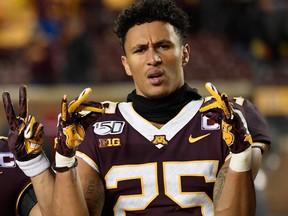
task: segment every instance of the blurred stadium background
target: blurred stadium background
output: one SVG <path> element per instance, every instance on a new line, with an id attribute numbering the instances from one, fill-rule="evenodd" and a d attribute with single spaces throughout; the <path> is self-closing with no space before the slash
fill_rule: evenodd
<path id="1" fill-rule="evenodd" d="M 53 142 L 53 138 L 56 133 L 56 121 L 60 106 L 60 100 L 63 94 L 68 94 L 68 99 L 72 100 L 85 88 L 90 86 L 93 90 L 93 94 L 90 98 L 99 101 L 107 100 L 118 101 L 124 100 L 133 87 L 131 80 L 125 74 L 120 62 L 121 49 L 112 32 L 112 24 L 118 13 L 122 8 L 133 2 L 133 0 L 14 0 L 5 1 L 1 0 L 0 5 L 0 91 L 9 91 L 17 104 L 19 84 L 24 84 L 28 85 L 29 105 L 29 112 L 37 117 L 45 126 L 47 146 Z M 283 216 L 288 214 L 288 140 L 288 13 L 288 0 L 176 0 L 177 4 L 188 12 L 191 22 L 191 30 L 188 40 L 191 47 L 191 53 L 190 62 L 185 71 L 187 82 L 198 89 L 201 94 L 206 95 L 204 83 L 209 81 L 215 84 L 222 92 L 226 92 L 231 96 L 243 96 L 254 102 L 269 123 L 273 142 L 270 153 L 265 155 L 263 165 L 255 184 L 257 189 L 259 204 L 258 215 L 265 216 Z M 1 135 L 7 134 L 6 117 L 0 108 L 0 125 Z M 45 147 L 51 152 L 53 147 Z"/>

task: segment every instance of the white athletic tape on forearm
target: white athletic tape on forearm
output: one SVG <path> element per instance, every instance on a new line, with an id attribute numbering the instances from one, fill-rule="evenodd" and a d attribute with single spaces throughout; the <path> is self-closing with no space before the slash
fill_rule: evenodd
<path id="1" fill-rule="evenodd" d="M 73 166 L 75 162 L 75 156 L 71 157 L 67 157 L 62 155 L 57 152 L 56 151 L 55 158 L 55 163 L 56 167 L 67 167 L 69 168 Z"/>
<path id="2" fill-rule="evenodd" d="M 251 146 L 244 151 L 240 153 L 236 154 L 232 154 L 231 159 L 229 166 L 231 169 L 237 172 L 243 172 L 247 171 L 251 169 L 251 164 L 252 150 Z"/>
<path id="3" fill-rule="evenodd" d="M 26 161 L 20 161 L 16 160 L 16 162 L 20 169 L 24 172 L 26 176 L 31 177 L 32 177 L 36 176 L 40 174 L 50 167 L 50 162 L 44 153 L 42 152 L 40 155 L 33 159 Z"/>

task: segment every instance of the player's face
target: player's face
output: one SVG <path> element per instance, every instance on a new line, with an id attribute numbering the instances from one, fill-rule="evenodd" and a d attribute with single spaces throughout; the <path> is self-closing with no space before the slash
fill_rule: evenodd
<path id="1" fill-rule="evenodd" d="M 188 44 L 182 45 L 179 37 L 176 33 L 174 28 L 171 24 L 158 21 L 154 21 L 154 22 L 137 25 L 129 29 L 126 35 L 126 40 L 124 45 L 126 56 L 121 57 L 125 70 L 128 75 L 133 77 L 137 94 L 145 97 L 154 98 L 158 98 L 166 96 L 182 86 L 184 83 L 184 79 L 183 66 L 189 61 L 189 48 Z"/>

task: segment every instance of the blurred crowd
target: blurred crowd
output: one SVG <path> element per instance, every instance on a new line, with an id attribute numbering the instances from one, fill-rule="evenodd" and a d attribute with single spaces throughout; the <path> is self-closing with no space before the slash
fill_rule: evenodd
<path id="1" fill-rule="evenodd" d="M 60 83 L 90 83 L 120 81 L 128 81 L 120 62 L 121 49 L 112 30 L 114 18 L 122 8 L 134 1 L 132 0 L 32 0 L 10 0 L 0 2 L 0 70 L 1 76 L 0 83 L 16 84 L 21 83 L 51 84 Z M 188 40 L 191 47 L 191 60 L 186 70 L 186 78 L 190 80 L 220 79 L 229 80 L 242 79 L 256 82 L 287 82 L 288 72 L 288 1 L 283 0 L 176 0 L 176 3 L 189 13 L 191 24 L 191 30 Z"/>

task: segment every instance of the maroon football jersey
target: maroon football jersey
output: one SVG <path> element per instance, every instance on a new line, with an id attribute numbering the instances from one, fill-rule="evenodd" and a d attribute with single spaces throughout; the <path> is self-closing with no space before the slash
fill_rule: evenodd
<path id="1" fill-rule="evenodd" d="M 131 103 L 110 103 L 104 114 L 88 128 L 84 141 L 79 147 L 77 155 L 82 158 L 94 169 L 99 172 L 105 183 L 106 191 L 106 200 L 102 215 L 156 215 L 214 215 L 213 194 L 213 189 L 217 174 L 229 154 L 229 150 L 222 138 L 222 132 L 219 124 L 215 123 L 198 111 L 204 101 L 202 99 L 197 101 L 191 101 L 172 119 L 160 129 L 156 128 L 152 124 L 135 112 Z"/>
<path id="2" fill-rule="evenodd" d="M 13 155 L 9 150 L 7 141 L 1 137 L 0 142 L 0 195 L 1 193 L 0 200 L 0 215 L 10 216 L 16 215 L 16 203 L 20 195 L 27 186 L 31 184 L 30 182 L 30 178 L 27 177 L 17 165 L 14 159 Z"/>

